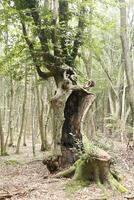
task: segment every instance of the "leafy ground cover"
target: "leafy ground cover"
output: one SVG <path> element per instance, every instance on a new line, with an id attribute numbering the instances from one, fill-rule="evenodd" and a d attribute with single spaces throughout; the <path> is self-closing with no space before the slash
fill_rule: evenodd
<path id="1" fill-rule="evenodd" d="M 82 188 L 77 188 L 77 191 L 74 193 L 71 187 L 71 179 L 57 179 L 53 177 L 55 176 L 50 175 L 47 169 L 43 164 L 42 161 L 44 154 L 39 150 L 39 146 L 37 144 L 36 156 L 32 156 L 31 145 L 32 144 L 28 144 L 28 146 L 22 148 L 21 152 L 24 152 L 19 155 L 14 154 L 14 148 L 10 148 L 10 156 L 0 157 L 0 198 L 4 194 L 12 200 L 64 200 L 62 199 L 69 200 L 106 200 L 104 199 L 111 200 L 124 200 L 128 198 L 134 199 L 134 151 L 131 149 L 127 150 L 125 143 L 122 147 L 121 142 L 114 142 L 113 139 L 109 139 L 107 146 L 108 151 L 112 153 L 115 158 L 116 162 L 115 163 L 115 167 L 119 173 L 121 180 L 128 190 L 127 194 L 122 194 L 117 193 L 109 188 L 106 190 L 103 189 L 94 184 L 91 184 L 86 187 Z"/>

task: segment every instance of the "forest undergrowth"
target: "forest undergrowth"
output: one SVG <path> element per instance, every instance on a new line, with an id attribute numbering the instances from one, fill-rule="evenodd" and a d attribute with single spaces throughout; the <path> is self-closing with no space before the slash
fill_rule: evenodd
<path id="1" fill-rule="evenodd" d="M 75 192 L 67 190 L 67 185 L 71 185 L 71 179 L 67 179 L 63 178 L 61 179 L 57 179 L 52 175 L 50 175 L 45 165 L 43 165 L 42 160 L 45 153 L 40 152 L 40 145 L 36 145 L 36 156 L 33 156 L 30 141 L 26 147 L 22 147 L 20 155 L 15 155 L 15 148 L 10 148 L 10 156 L 0 157 L 0 200 L 3 194 L 8 197 L 12 200 L 47 200 L 94 200 L 117 200 L 134 199 L 134 153 L 133 149 L 127 149 L 127 143 L 122 145 L 120 141 L 115 140 L 112 138 L 108 138 L 108 140 L 101 139 L 99 145 L 101 145 L 102 140 L 105 147 L 110 154 L 112 152 L 113 162 L 121 181 L 128 190 L 127 194 L 120 194 L 115 191 L 108 188 L 107 189 L 101 188 L 95 184 L 91 184 L 86 187 L 79 189 Z"/>

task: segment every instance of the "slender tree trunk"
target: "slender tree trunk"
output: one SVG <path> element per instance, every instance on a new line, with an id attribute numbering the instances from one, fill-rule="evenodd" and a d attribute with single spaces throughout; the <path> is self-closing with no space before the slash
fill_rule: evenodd
<path id="1" fill-rule="evenodd" d="M 13 99 L 14 93 L 13 89 L 14 91 L 13 86 L 13 82 L 12 77 L 10 83 L 11 81 L 11 98 L 10 102 L 11 100 L 10 104 L 11 102 L 10 109 L 10 113 L 11 111 L 10 116 L 10 120 L 9 118 L 10 122 L 10 128 L 9 126 L 10 133 L 10 137 L 9 146 L 13 146 Z"/>
<path id="2" fill-rule="evenodd" d="M 27 146 L 26 142 L 26 138 L 27 128 L 27 119 L 28 121 L 27 116 L 25 116 L 24 128 L 23 141 L 23 146 Z"/>
<path id="3" fill-rule="evenodd" d="M 0 145 L 1 151 L 1 155 L 2 157 L 5 153 L 4 142 L 4 136 L 2 128 L 2 124 L 1 113 L 1 109 L 0 111 Z"/>
<path id="4" fill-rule="evenodd" d="M 91 78 L 92 70 L 92 50 L 88 50 L 84 49 L 82 51 L 82 58 L 84 62 L 85 67 L 88 80 L 92 79 Z M 94 115 L 93 112 L 94 114 L 93 108 L 92 110 L 88 110 L 90 111 L 88 112 L 86 122 L 87 120 L 87 125 L 86 123 L 87 129 L 89 131 L 86 131 L 88 136 L 89 136 L 91 140 L 94 137 L 96 130 L 94 119 Z M 95 3 L 91 0 L 90 5 L 91 5 L 90 10 L 89 23 L 90 21 L 90 28 L 88 33 L 89 35 L 89 45 L 91 48 L 92 44 L 92 25 L 93 21 L 92 23 L 93 7 L 93 3 Z"/>
<path id="5" fill-rule="evenodd" d="M 17 143 L 16 152 L 16 154 L 19 154 L 20 149 L 20 145 L 23 133 L 24 126 L 25 116 L 26 106 L 27 92 L 27 67 L 25 70 L 25 83 L 24 92 L 24 96 L 22 108 L 22 117 L 20 131 Z"/>
<path id="6" fill-rule="evenodd" d="M 10 103 L 9 110 L 9 116 L 8 125 L 8 129 L 7 136 L 5 144 L 5 153 L 6 151 L 6 150 L 8 142 L 9 137 L 10 137 L 9 146 L 12 146 L 13 144 L 13 137 L 12 126 L 12 122 L 13 118 L 12 120 L 13 116 L 13 81 L 11 77 L 10 78 L 10 88 L 11 86 L 10 92 L 9 105 Z"/>
<path id="7" fill-rule="evenodd" d="M 109 103 L 110 113 L 113 117 L 115 113 L 115 111 L 114 104 L 111 93 L 112 92 L 111 89 L 108 89 L 108 97 Z"/>
<path id="8" fill-rule="evenodd" d="M 40 100 L 40 96 L 39 89 L 37 83 L 37 77 L 35 73 L 36 85 L 36 89 L 35 87 L 37 99 L 37 106 L 38 104 L 37 109 L 38 115 L 39 129 L 41 140 L 41 151 L 45 151 L 46 150 L 45 147 L 45 138 L 44 134 L 43 119 L 44 107 L 41 101 Z M 42 88 L 43 90 L 43 87 Z"/>
<path id="9" fill-rule="evenodd" d="M 124 138 L 124 134 L 126 125 L 125 117 L 126 105 L 125 107 L 126 93 L 126 89 L 125 78 L 125 74 L 124 72 L 123 83 L 123 89 L 122 98 L 122 102 L 121 117 L 121 121 L 120 119 L 121 123 L 120 121 L 121 136 L 121 141 L 123 145 Z"/>
<path id="10" fill-rule="evenodd" d="M 35 135 L 36 137 L 35 132 L 35 109 L 36 111 L 35 106 L 35 94 L 33 89 L 31 97 L 31 119 L 32 133 L 32 147 L 33 155 L 35 155 Z"/>
<path id="11" fill-rule="evenodd" d="M 131 108 L 133 123 L 134 121 L 134 88 L 133 71 L 133 67 L 130 56 L 129 43 L 129 41 L 127 31 L 127 19 L 126 8 L 126 4 L 125 0 L 119 0 L 121 4 L 120 9 L 120 15 L 121 31 L 121 40 L 123 52 L 124 64 L 126 76 L 128 86 L 129 96 L 129 100 Z"/>
<path id="12" fill-rule="evenodd" d="M 44 141 L 48 142 L 46 144 L 48 148 L 53 148 L 53 146 L 54 140 L 53 142 L 54 137 L 53 133 L 54 133 L 52 126 L 53 128 L 53 110 L 51 104 L 51 100 L 55 91 L 56 87 L 55 89 L 54 81 L 53 80 L 49 80 L 47 84 L 46 91 L 47 89 L 47 111 L 45 123 L 45 132 L 44 132 L 46 140 Z M 52 88 L 50 90 L 49 85 L 52 84 Z M 50 140 L 49 141 L 49 142 L 46 141 Z"/>

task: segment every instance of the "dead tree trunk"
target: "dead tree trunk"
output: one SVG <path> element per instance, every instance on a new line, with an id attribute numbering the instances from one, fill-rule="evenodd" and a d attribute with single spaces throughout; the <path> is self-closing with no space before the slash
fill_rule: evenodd
<path id="1" fill-rule="evenodd" d="M 84 121 L 86 115 L 95 98 L 93 94 L 89 93 L 88 91 L 81 87 L 76 85 L 70 85 L 67 91 L 63 86 L 65 86 L 65 80 L 64 81 L 58 85 L 58 87 L 56 95 L 52 98 L 51 103 L 51 104 L 53 111 L 53 132 L 54 137 L 53 139 L 54 141 L 52 157 L 51 155 L 50 158 L 45 158 L 44 160 L 44 164 L 47 164 L 48 169 L 52 172 L 60 168 L 64 168 L 74 163 L 79 157 L 78 158 L 78 153 L 79 151 L 83 151 L 82 136 Z"/>
<path id="2" fill-rule="evenodd" d="M 93 94 L 89 93 L 85 90 L 81 88 L 82 89 L 75 90 L 71 93 L 66 102 L 64 111 L 64 115 L 65 119 L 62 128 L 62 136 L 61 140 L 62 158 L 63 156 L 62 162 L 63 166 L 69 163 L 70 164 L 74 163 L 78 158 L 78 156 L 79 152 L 83 151 L 82 137 L 83 131 L 83 125 L 85 116 L 87 113 L 95 98 Z"/>
<path id="3" fill-rule="evenodd" d="M 85 174 L 85 168 L 87 171 L 90 178 L 93 170 L 93 180 L 99 179 L 103 183 L 106 175 L 106 179 L 110 179 L 109 174 L 110 169 L 109 168 L 110 156 L 104 152 L 98 150 L 94 155 L 94 151 L 93 147 L 88 153 L 88 157 L 78 159 L 75 150 L 78 150 L 79 145 L 77 144 L 81 143 L 80 147 L 80 151 L 86 153 L 88 149 L 91 145 L 87 141 L 84 133 L 82 132 L 84 123 L 85 116 L 87 112 L 94 100 L 94 95 L 90 94 L 87 90 L 77 85 L 76 80 L 72 78 L 74 77 L 75 61 L 79 53 L 79 47 L 82 46 L 85 24 L 85 19 L 86 11 L 85 6 L 86 1 L 82 2 L 81 8 L 79 9 L 78 18 L 78 23 L 77 30 L 75 35 L 74 40 L 68 43 L 68 30 L 70 19 L 69 5 L 68 1 L 59 1 L 59 4 L 53 4 L 54 8 L 52 14 L 53 21 L 51 23 L 53 26 L 53 28 L 50 35 L 49 29 L 44 29 L 42 26 L 42 20 L 40 17 L 38 6 L 38 1 L 34 1 L 31 3 L 29 3 L 25 0 L 23 5 L 22 2 L 14 1 L 18 11 L 28 9 L 31 17 L 33 21 L 36 28 L 37 35 L 39 40 L 42 54 L 38 56 L 36 52 L 36 47 L 34 43 L 30 38 L 28 34 L 27 27 L 28 23 L 24 19 L 25 14 L 19 12 L 22 26 L 23 34 L 30 51 L 34 64 L 39 75 L 41 77 L 44 79 L 48 79 L 49 77 L 53 76 L 56 82 L 57 87 L 57 91 L 54 97 L 52 98 L 51 103 L 54 115 L 53 123 L 54 139 L 54 155 L 44 160 L 44 163 L 46 163 L 49 170 L 53 172 L 57 170 L 61 167 L 67 166 L 73 164 L 77 158 L 79 163 L 75 163 L 76 172 L 79 171 L 78 176 L 75 175 L 76 179 L 80 179 L 84 176 L 79 175 L 80 173 Z M 45 68 L 47 68 L 48 72 L 42 72 L 40 68 L 40 61 L 44 63 Z M 52 47 L 50 51 L 50 49 L 48 41 L 51 41 Z M 31 34 L 33 31 L 30 25 Z M 105 172 L 103 177 L 102 172 Z"/>
<path id="4" fill-rule="evenodd" d="M 62 128 L 61 147 L 61 151 L 62 155 L 59 160 L 60 162 L 60 167 L 66 167 L 72 165 L 66 170 L 58 173 L 55 177 L 73 177 L 74 181 L 82 182 L 93 181 L 99 184 L 103 184 L 107 183 L 111 185 L 111 187 L 116 188 L 120 192 L 126 192 L 126 188 L 125 188 L 118 182 L 117 178 L 113 172 L 111 172 L 110 165 L 111 161 L 111 157 L 108 153 L 96 146 L 90 143 L 86 136 L 84 132 L 84 124 L 87 114 L 93 103 L 96 97 L 91 93 L 82 88 L 77 88 L 76 90 L 72 91 L 67 100 L 65 105 L 64 114 L 65 119 Z"/>
<path id="5" fill-rule="evenodd" d="M 54 113 L 54 127 L 55 135 L 54 142 L 55 140 L 54 149 L 55 153 L 48 158 L 45 158 L 43 162 L 47 165 L 47 167 L 51 173 L 63 168 L 71 166 L 70 168 L 64 171 L 57 174 L 56 177 L 69 177 L 73 176 L 74 181 L 94 181 L 98 183 L 103 184 L 107 182 L 121 192 L 125 192 L 126 190 L 114 177 L 112 173 L 110 172 L 110 168 L 111 156 L 101 149 L 95 146 L 91 145 L 86 136 L 84 132 L 84 124 L 87 113 L 93 103 L 95 99 L 94 95 L 86 90 L 82 87 L 76 85 L 69 88 L 72 88 L 66 92 L 66 94 L 64 90 L 59 89 L 54 97 L 51 102 Z"/>

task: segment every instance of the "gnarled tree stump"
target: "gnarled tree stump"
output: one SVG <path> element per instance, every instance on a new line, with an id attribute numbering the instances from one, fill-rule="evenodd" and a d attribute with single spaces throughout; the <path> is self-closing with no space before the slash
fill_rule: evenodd
<path id="1" fill-rule="evenodd" d="M 61 154 L 53 156 L 48 157 L 50 158 L 43 161 L 47 166 L 50 172 L 54 172 L 57 170 L 69 167 L 69 168 L 57 174 L 56 177 L 73 177 L 73 180 L 78 181 L 94 181 L 101 184 L 109 183 L 113 187 L 114 187 L 121 192 L 125 192 L 127 190 L 118 182 L 110 171 L 111 156 L 107 153 L 101 149 L 91 144 L 88 140 L 84 131 L 84 122 L 88 111 L 95 100 L 95 96 L 91 93 L 81 87 L 75 87 L 70 94 L 68 92 L 68 97 L 64 95 L 64 100 L 67 100 L 63 102 L 63 96 L 58 96 L 58 98 L 55 98 L 55 104 L 53 100 L 53 106 L 54 112 L 57 118 L 56 117 L 58 128 L 55 127 L 56 132 L 58 131 L 59 135 L 58 142 L 59 146 L 61 146 Z M 78 153 L 80 150 L 81 154 L 79 156 Z M 64 114 L 64 121 L 63 118 L 63 112 Z M 59 109 L 57 105 L 60 105 Z M 56 127 L 56 122 L 55 125 Z"/>

